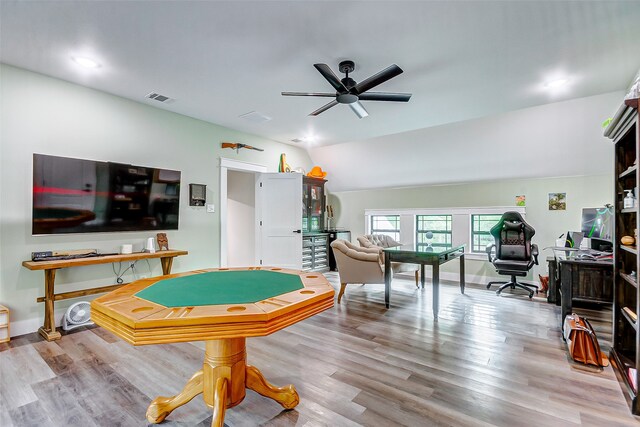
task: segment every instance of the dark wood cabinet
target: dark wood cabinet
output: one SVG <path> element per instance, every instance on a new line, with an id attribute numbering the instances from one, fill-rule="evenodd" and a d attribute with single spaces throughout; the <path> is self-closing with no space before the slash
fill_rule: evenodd
<path id="1" fill-rule="evenodd" d="M 325 230 L 325 192 L 324 187 L 326 180 L 317 178 L 313 178 L 305 176 L 303 179 L 303 198 L 302 227 L 303 233 L 321 232 Z"/>
<path id="2" fill-rule="evenodd" d="M 625 246 L 620 243 L 623 236 L 633 236 L 637 233 L 638 223 L 638 203 L 632 208 L 624 208 L 623 202 L 625 191 L 633 188 L 636 196 L 639 185 L 638 172 L 638 161 L 640 133 L 638 111 L 638 99 L 627 101 L 619 108 L 604 134 L 615 142 L 615 156 L 614 187 L 615 201 L 614 272 L 613 343 L 611 353 L 613 364 L 627 400 L 634 414 L 640 414 L 640 403 L 638 399 L 637 388 L 639 379 L 637 370 L 640 362 L 640 335 L 636 316 L 639 311 L 639 305 L 637 273 L 640 263 L 637 246 Z"/>
<path id="3" fill-rule="evenodd" d="M 325 187 L 326 180 L 304 176 L 303 179 L 303 199 L 302 226 L 303 236 L 302 240 L 303 246 L 303 263 L 302 267 L 304 271 L 329 271 L 329 235 L 325 230 Z"/>

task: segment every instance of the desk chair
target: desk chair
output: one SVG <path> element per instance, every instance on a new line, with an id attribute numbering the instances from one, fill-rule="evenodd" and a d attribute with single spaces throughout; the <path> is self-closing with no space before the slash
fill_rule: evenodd
<path id="1" fill-rule="evenodd" d="M 495 226 L 491 228 L 490 233 L 495 238 L 495 244 L 488 245 L 486 249 L 490 261 L 495 267 L 498 274 L 511 276 L 510 282 L 492 281 L 487 284 L 487 290 L 494 284 L 502 284 L 496 292 L 498 296 L 507 286 L 513 289 L 517 287 L 527 291 L 530 299 L 538 288 L 536 285 L 517 282 L 516 277 L 526 276 L 528 272 L 533 266 L 538 264 L 538 246 L 530 242 L 535 232 L 534 228 L 527 224 L 518 212 L 506 212 Z"/>

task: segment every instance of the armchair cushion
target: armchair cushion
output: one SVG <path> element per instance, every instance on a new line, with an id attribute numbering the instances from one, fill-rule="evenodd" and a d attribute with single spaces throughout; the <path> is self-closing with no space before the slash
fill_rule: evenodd
<path id="1" fill-rule="evenodd" d="M 368 247 L 375 246 L 379 247 L 386 248 L 401 246 L 403 244 L 396 241 L 390 237 L 386 235 L 378 234 L 369 235 L 359 236 L 357 239 L 362 247 Z"/>

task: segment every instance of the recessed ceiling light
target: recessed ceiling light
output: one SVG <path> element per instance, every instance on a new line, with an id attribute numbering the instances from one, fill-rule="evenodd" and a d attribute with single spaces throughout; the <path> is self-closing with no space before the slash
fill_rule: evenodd
<path id="1" fill-rule="evenodd" d="M 99 68 L 100 64 L 97 62 L 87 57 L 73 56 L 71 59 L 76 63 L 81 66 L 85 68 Z"/>
<path id="2" fill-rule="evenodd" d="M 566 78 L 559 78 L 561 79 L 557 79 L 551 80 L 546 82 L 544 86 L 548 88 L 558 88 L 564 86 L 570 81 Z"/>
<path id="3" fill-rule="evenodd" d="M 314 143 L 316 141 L 316 137 L 313 135 L 310 135 L 303 137 L 302 140 L 307 143 Z"/>

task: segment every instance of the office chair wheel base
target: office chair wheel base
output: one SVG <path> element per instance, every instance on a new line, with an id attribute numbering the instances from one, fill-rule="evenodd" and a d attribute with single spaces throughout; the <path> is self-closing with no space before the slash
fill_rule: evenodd
<path id="1" fill-rule="evenodd" d="M 529 299 L 532 300 L 533 294 L 534 293 L 530 293 L 529 295 Z"/>

